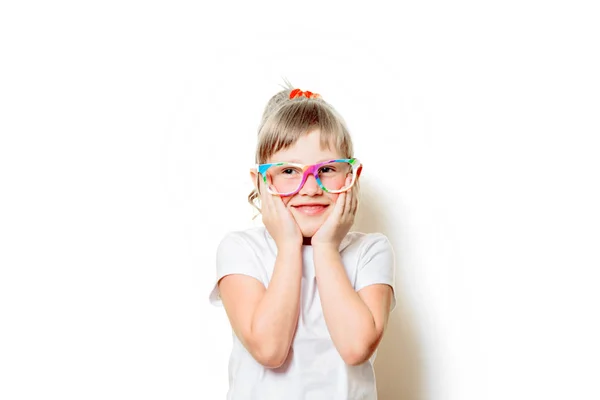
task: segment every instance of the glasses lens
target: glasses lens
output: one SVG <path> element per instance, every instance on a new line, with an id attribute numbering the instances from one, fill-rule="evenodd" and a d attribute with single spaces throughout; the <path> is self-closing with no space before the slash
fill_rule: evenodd
<path id="1" fill-rule="evenodd" d="M 352 164 L 345 162 L 333 162 L 321 166 L 318 172 L 319 178 L 324 187 L 329 191 L 345 190 L 352 185 L 354 178 L 354 170 Z M 346 184 L 346 178 L 350 177 L 348 184 Z"/>
<path id="2" fill-rule="evenodd" d="M 285 194 L 295 192 L 301 186 L 303 175 L 303 170 L 299 167 L 287 164 L 281 164 L 272 166 L 266 170 L 267 184 L 272 192 L 279 194 Z M 333 162 L 320 166 L 318 172 L 318 176 L 323 186 L 329 191 L 335 191 L 344 190 L 351 186 L 354 180 L 354 170 L 352 164 L 345 162 Z M 346 185 L 347 176 L 351 178 Z"/>
<path id="3" fill-rule="evenodd" d="M 303 172 L 301 168 L 285 164 L 271 166 L 271 167 L 266 170 L 267 182 L 270 190 L 278 194 L 284 194 L 296 191 L 302 182 Z"/>

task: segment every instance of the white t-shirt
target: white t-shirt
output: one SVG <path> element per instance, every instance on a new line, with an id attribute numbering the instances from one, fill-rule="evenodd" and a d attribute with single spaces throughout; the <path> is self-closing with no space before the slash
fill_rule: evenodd
<path id="1" fill-rule="evenodd" d="M 376 353 L 366 362 L 357 366 L 347 365 L 336 350 L 326 325 L 323 314 L 315 276 L 312 246 L 302 246 L 303 268 L 301 287 L 301 309 L 295 334 L 288 358 L 281 367 L 273 369 L 266 368 L 256 361 L 233 333 L 233 346 L 229 362 L 229 389 L 226 400 L 373 400 L 377 398 L 373 363 Z M 242 231 L 230 232 L 222 240 L 217 251 L 217 282 L 223 277 L 230 274 L 241 274 L 254 277 L 268 287 L 273 271 L 277 253 L 276 243 L 266 228 L 261 226 Z M 387 284 L 394 288 L 394 252 L 387 237 L 379 233 L 366 234 L 358 232 L 349 232 L 339 247 L 343 263 L 351 283 L 356 291 L 373 284 Z M 210 295 L 211 304 L 222 305 L 216 283 Z M 391 309 L 395 307 L 396 301 L 394 293 Z"/>

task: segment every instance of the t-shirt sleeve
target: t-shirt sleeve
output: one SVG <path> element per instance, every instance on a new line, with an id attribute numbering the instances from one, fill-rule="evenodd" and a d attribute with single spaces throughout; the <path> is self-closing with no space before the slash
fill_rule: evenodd
<path id="1" fill-rule="evenodd" d="M 224 277 L 231 274 L 241 274 L 253 277 L 265 284 L 264 277 L 264 271 L 261 270 L 257 257 L 247 240 L 240 234 L 235 232 L 231 232 L 224 237 L 218 246 L 216 258 L 216 280 L 209 296 L 210 303 L 216 306 L 222 306 L 218 283 Z"/>
<path id="2" fill-rule="evenodd" d="M 355 289 L 357 292 L 367 286 L 375 284 L 386 284 L 392 287 L 392 299 L 390 311 L 394 309 L 396 304 L 395 277 L 395 255 L 391 244 L 386 236 L 379 233 L 368 235 L 369 240 L 364 249 L 360 258 L 358 268 Z"/>

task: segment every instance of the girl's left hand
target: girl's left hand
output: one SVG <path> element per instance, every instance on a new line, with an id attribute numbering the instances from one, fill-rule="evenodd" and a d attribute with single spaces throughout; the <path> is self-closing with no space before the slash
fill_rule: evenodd
<path id="1" fill-rule="evenodd" d="M 353 224 L 358 207 L 358 200 L 354 193 L 354 186 L 349 190 L 339 194 L 333 211 L 324 223 L 312 237 L 311 242 L 312 246 L 321 246 L 328 245 L 333 247 L 337 250 L 341 242 L 348 232 Z M 351 178 L 347 177 L 347 184 L 351 182 Z"/>

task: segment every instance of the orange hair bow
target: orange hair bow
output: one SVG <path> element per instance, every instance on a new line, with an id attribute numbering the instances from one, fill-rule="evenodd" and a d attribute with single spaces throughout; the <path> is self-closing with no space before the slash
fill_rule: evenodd
<path id="1" fill-rule="evenodd" d="M 289 98 L 292 99 L 302 96 L 306 97 L 310 99 L 318 98 L 322 97 L 319 94 L 313 93 L 309 91 L 303 91 L 299 89 L 293 89 L 290 94 Z"/>

